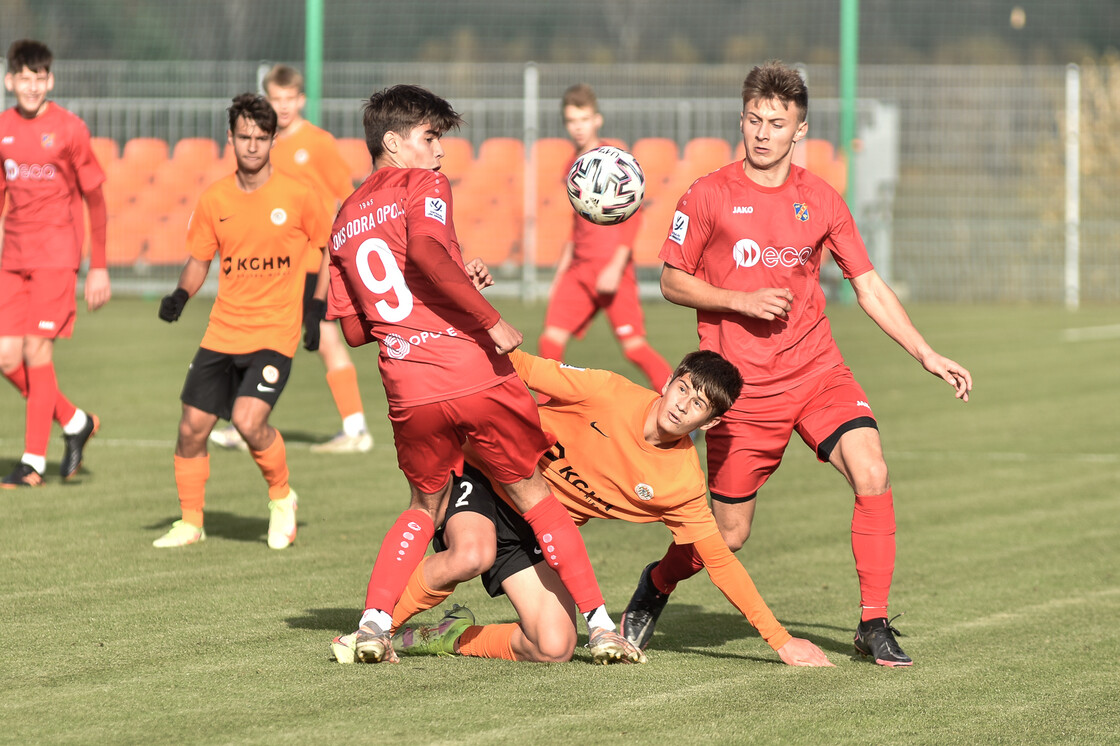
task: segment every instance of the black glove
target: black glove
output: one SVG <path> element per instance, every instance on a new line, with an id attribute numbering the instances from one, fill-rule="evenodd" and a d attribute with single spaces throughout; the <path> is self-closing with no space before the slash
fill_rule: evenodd
<path id="1" fill-rule="evenodd" d="M 304 333 L 304 348 L 309 351 L 318 351 L 320 340 L 320 324 L 325 319 L 326 309 L 325 301 L 313 298 L 306 304 L 303 315 Z"/>
<path id="2" fill-rule="evenodd" d="M 178 320 L 190 296 L 187 291 L 180 287 L 176 289 L 173 293 L 164 297 L 161 301 L 158 313 L 160 319 L 170 323 Z"/>

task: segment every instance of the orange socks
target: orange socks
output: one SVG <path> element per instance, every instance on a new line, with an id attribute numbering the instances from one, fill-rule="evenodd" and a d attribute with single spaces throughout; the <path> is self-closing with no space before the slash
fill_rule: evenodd
<path id="1" fill-rule="evenodd" d="M 328 370 L 326 374 L 326 380 L 337 408 L 342 419 L 346 419 L 350 415 L 363 413 L 363 407 L 360 395 L 357 374 L 355 366 L 351 365 L 346 367 L 334 370 Z"/>
<path id="2" fill-rule="evenodd" d="M 514 633 L 520 628 L 516 622 L 498 625 L 472 626 L 467 628 L 460 637 L 458 643 L 459 655 L 484 658 L 501 659 L 514 661 L 518 660 L 513 650 L 511 642 Z"/>
<path id="3" fill-rule="evenodd" d="M 432 590 L 423 579 L 423 568 L 430 557 L 425 557 L 416 568 L 410 577 L 404 590 L 393 611 L 393 623 L 390 631 L 394 632 L 412 616 L 437 606 L 451 595 L 452 590 L 442 591 Z"/>
<path id="4" fill-rule="evenodd" d="M 208 455 L 201 458 L 185 458 L 175 455 L 174 460 L 174 475 L 184 522 L 199 527 L 203 527 L 203 513 L 205 498 L 205 487 L 210 471 Z"/>
<path id="5" fill-rule="evenodd" d="M 268 485 L 270 500 L 280 500 L 286 498 L 290 492 L 289 479 L 289 470 L 286 461 L 286 449 L 281 433 L 277 429 L 275 441 L 263 451 L 251 451 L 251 455 L 258 466 Z"/>

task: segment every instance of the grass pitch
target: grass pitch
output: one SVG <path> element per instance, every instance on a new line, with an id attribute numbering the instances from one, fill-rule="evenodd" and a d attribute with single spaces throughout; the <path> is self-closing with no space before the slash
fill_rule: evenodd
<path id="1" fill-rule="evenodd" d="M 774 612 L 793 634 L 815 640 L 838 667 L 826 670 L 786 668 L 703 574 L 681 585 L 662 617 L 647 666 L 596 667 L 582 648 L 571 663 L 542 665 L 450 657 L 405 659 L 401 666 L 339 666 L 329 659 L 328 640 L 354 628 L 379 539 L 406 501 L 372 349 L 353 351 L 377 447 L 367 456 L 312 455 L 306 445 L 333 435 L 339 424 L 316 357 L 302 351 L 272 421 L 286 434 L 293 485 L 300 494 L 299 539 L 283 553 L 266 548 L 267 495 L 259 473 L 245 453 L 215 451 L 207 498 L 207 542 L 180 550 L 154 550 L 150 543 L 179 515 L 171 470 L 179 388 L 204 327 L 207 302 L 196 298 L 176 326 L 157 321 L 155 300 L 118 299 L 96 314 L 81 313 L 75 339 L 59 344 L 56 355 L 61 385 L 76 403 L 102 416 L 103 429 L 88 447 L 85 470 L 70 485 L 58 483 L 59 437 L 52 437 L 47 487 L 0 494 L 0 743 L 549 743 L 1117 743 L 1120 720 L 1115 702 L 1120 671 L 1120 452 L 1117 308 L 1090 309 L 1072 315 L 1053 308 L 915 306 L 910 313 L 935 348 L 970 367 L 976 382 L 972 403 L 960 404 L 854 307 L 834 307 L 830 315 L 840 346 L 876 408 L 894 484 L 899 543 L 892 604 L 913 669 L 887 671 L 852 656 L 858 594 L 849 543 L 851 497 L 841 477 L 794 440 L 782 468 L 762 492 L 752 538 L 740 555 Z M 597 521 L 583 531 L 610 609 L 618 617 L 644 565 L 660 556 L 670 538 L 665 528 Z M 664 302 L 647 305 L 651 341 L 673 362 L 696 345 L 693 315 Z M 570 362 L 640 375 L 621 357 L 601 320 L 568 351 Z M 0 386 L 0 469 L 7 474 L 22 450 L 22 402 Z M 485 624 L 514 618 L 505 599 L 490 600 L 475 580 L 455 593 Z M 533 350 L 544 307 L 501 302 Z"/>

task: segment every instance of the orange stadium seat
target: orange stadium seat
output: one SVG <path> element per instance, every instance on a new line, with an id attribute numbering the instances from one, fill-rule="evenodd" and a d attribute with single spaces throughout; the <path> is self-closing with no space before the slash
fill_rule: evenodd
<path id="1" fill-rule="evenodd" d="M 472 168 L 474 160 L 473 146 L 466 138 L 450 136 L 445 136 L 439 139 L 445 153 L 441 161 L 441 173 L 445 174 L 454 187 L 462 180 L 467 172 Z"/>
<path id="2" fill-rule="evenodd" d="M 568 140 L 564 138 L 543 138 L 536 141 L 533 146 L 533 153 L 536 159 L 538 182 L 538 190 L 541 186 L 562 183 L 575 153 L 574 145 Z"/>
<path id="3" fill-rule="evenodd" d="M 109 266 L 128 266 L 134 264 L 142 254 L 147 242 L 147 233 L 152 222 L 149 216 L 135 210 L 127 210 L 110 218 L 107 227 L 107 262 Z"/>
<path id="4" fill-rule="evenodd" d="M 171 152 L 170 162 L 182 171 L 199 175 L 207 171 L 210 167 L 219 157 L 219 148 L 217 143 L 209 138 L 185 138 L 178 141 Z"/>
<path id="5" fill-rule="evenodd" d="M 699 137 L 689 141 L 685 146 L 682 156 L 681 164 L 691 173 L 693 179 L 697 178 L 728 164 L 731 160 L 732 151 L 729 143 L 722 138 L 708 137 Z"/>
<path id="6" fill-rule="evenodd" d="M 158 138 L 139 137 L 126 141 L 121 158 L 132 163 L 142 163 L 153 169 L 169 157 L 169 147 L 166 141 Z"/>
<path id="7" fill-rule="evenodd" d="M 98 162 L 103 169 L 107 167 L 119 158 L 119 147 L 117 143 L 114 139 L 106 137 L 91 137 L 91 147 Z"/>
<path id="8" fill-rule="evenodd" d="M 349 165 L 351 180 L 356 183 L 363 181 L 372 171 L 372 161 L 365 140 L 361 138 L 338 138 L 337 142 L 342 159 Z"/>

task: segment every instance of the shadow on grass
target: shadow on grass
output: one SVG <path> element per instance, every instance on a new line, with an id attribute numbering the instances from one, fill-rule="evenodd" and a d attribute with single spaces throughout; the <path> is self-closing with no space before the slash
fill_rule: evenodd
<path id="1" fill-rule="evenodd" d="M 248 517 L 234 514 L 224 511 L 213 511 L 207 510 L 205 514 L 205 530 L 208 539 L 217 537 L 236 541 L 256 543 L 262 543 L 267 542 L 268 518 L 259 516 Z M 142 527 L 147 530 L 167 530 L 177 518 L 169 518 L 162 521 Z M 307 524 L 297 521 L 297 529 Z"/>
<path id="2" fill-rule="evenodd" d="M 292 430 L 284 429 L 280 431 L 286 443 L 298 443 L 310 445 L 320 444 L 329 441 L 336 433 L 325 435 L 299 430 Z"/>
<path id="3" fill-rule="evenodd" d="M 302 615 L 287 618 L 285 622 L 293 629 L 321 630 L 331 632 L 336 631 L 347 633 L 354 631 L 362 611 L 359 607 L 349 607 L 319 608 L 307 609 Z"/>

